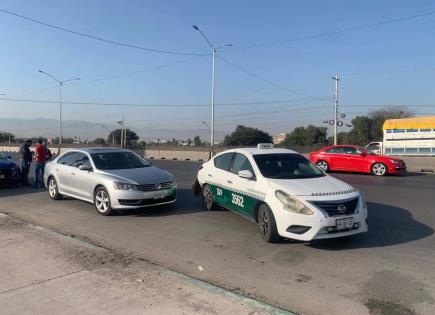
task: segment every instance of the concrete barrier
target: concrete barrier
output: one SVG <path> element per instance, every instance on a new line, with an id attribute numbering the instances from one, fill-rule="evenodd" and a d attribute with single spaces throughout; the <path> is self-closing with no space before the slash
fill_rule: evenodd
<path id="1" fill-rule="evenodd" d="M 0 146 L 0 152 L 9 153 L 15 153 L 19 152 L 19 147 L 7 146 Z M 49 147 L 50 150 L 53 154 L 57 154 L 58 148 L 56 147 Z M 70 150 L 75 149 L 73 148 L 61 148 L 60 152 L 61 154 Z M 34 151 L 35 146 L 33 146 L 29 149 L 32 151 Z"/>
<path id="2" fill-rule="evenodd" d="M 190 161 L 207 161 L 209 158 L 209 151 L 192 151 L 170 150 L 146 149 L 144 151 L 144 158 L 149 159 L 177 160 Z"/>
<path id="3" fill-rule="evenodd" d="M 398 158 L 402 159 L 406 163 L 408 171 L 417 172 L 426 172 L 435 173 L 435 157 L 413 156 L 395 156 Z"/>

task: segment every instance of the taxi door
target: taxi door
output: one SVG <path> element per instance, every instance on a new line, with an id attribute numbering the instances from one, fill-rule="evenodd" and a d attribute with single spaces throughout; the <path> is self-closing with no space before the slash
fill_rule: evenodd
<path id="1" fill-rule="evenodd" d="M 249 218 L 254 218 L 255 212 L 254 212 L 256 204 L 259 200 L 255 198 L 254 193 L 256 181 L 254 171 L 247 157 L 240 153 L 235 153 L 232 165 L 228 174 L 225 185 L 228 187 L 227 195 L 225 199 L 226 203 L 225 207 L 241 214 Z M 246 170 L 251 172 L 254 175 L 252 179 L 243 178 L 238 175 L 239 171 L 246 171 Z"/>

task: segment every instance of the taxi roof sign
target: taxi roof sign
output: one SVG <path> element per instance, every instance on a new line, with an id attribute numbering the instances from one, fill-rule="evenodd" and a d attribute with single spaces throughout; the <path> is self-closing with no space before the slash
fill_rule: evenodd
<path id="1" fill-rule="evenodd" d="M 257 145 L 257 149 L 273 149 L 274 147 L 272 143 L 260 143 Z"/>

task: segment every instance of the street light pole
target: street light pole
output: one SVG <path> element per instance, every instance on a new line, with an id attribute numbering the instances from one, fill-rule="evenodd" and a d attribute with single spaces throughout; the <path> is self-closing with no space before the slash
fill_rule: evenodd
<path id="1" fill-rule="evenodd" d="M 196 31 L 200 32 L 202 36 L 206 41 L 211 48 L 212 50 L 212 75 L 211 98 L 211 117 L 210 140 L 210 157 L 212 157 L 214 153 L 214 128 L 215 122 L 214 124 L 215 104 L 215 62 L 216 54 L 218 49 L 223 47 L 227 47 L 234 46 L 231 44 L 227 44 L 216 48 L 208 39 L 199 27 L 195 25 L 193 25 L 193 27 Z"/>
<path id="2" fill-rule="evenodd" d="M 64 81 L 59 80 L 50 74 L 44 71 L 40 70 L 39 71 L 39 72 L 48 76 L 54 80 L 59 84 L 59 135 L 58 152 L 56 153 L 60 154 L 60 149 L 61 151 L 63 133 L 62 128 L 62 86 L 67 82 L 75 80 L 80 80 L 80 78 L 73 78 L 66 80 L 62 80 Z"/>
<path id="3" fill-rule="evenodd" d="M 334 145 L 337 145 L 337 133 L 338 115 L 338 83 L 340 79 L 338 75 L 338 74 L 331 78 L 334 80 L 335 80 L 335 92 L 334 111 Z"/>

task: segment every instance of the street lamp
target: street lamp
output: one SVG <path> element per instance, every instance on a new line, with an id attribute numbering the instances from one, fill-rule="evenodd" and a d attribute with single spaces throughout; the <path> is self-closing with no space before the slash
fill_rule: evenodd
<path id="1" fill-rule="evenodd" d="M 212 74 L 211 101 L 211 113 L 210 144 L 210 157 L 214 156 L 213 155 L 214 147 L 214 121 L 215 101 L 215 63 L 216 53 L 218 49 L 225 47 L 229 47 L 233 46 L 232 44 L 228 44 L 217 47 L 214 46 L 208 39 L 199 27 L 195 25 L 193 25 L 193 27 L 196 31 L 200 32 L 202 36 L 208 44 L 212 50 Z"/>
<path id="2" fill-rule="evenodd" d="M 64 81 L 59 80 L 50 74 L 42 70 L 39 70 L 39 72 L 48 76 L 54 80 L 58 83 L 59 83 L 59 129 L 59 139 L 58 150 L 58 154 L 60 154 L 60 151 L 62 143 L 62 136 L 63 138 L 62 131 L 62 86 L 67 82 L 75 80 L 80 80 L 80 78 L 73 78 L 66 80 L 62 80 Z"/>

